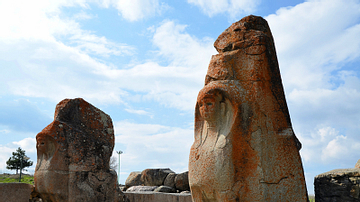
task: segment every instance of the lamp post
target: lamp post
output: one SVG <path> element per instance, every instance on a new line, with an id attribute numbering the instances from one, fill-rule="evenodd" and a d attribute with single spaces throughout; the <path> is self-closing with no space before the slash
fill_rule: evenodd
<path id="1" fill-rule="evenodd" d="M 20 171 L 19 182 L 21 182 L 21 177 L 23 164 L 23 160 L 29 160 L 30 158 L 25 156 L 21 156 L 21 161 L 20 159 L 21 163 L 20 161 L 21 165 L 20 166 Z"/>
<path id="2" fill-rule="evenodd" d="M 120 166 L 120 155 L 124 152 L 120 150 L 118 151 L 116 151 L 119 157 L 119 161 L 118 174 L 118 182 L 120 186 L 120 169 L 121 171 Z"/>

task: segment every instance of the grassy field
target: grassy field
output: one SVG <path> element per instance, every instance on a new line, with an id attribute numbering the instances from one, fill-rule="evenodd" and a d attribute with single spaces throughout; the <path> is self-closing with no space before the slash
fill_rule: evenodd
<path id="1" fill-rule="evenodd" d="M 8 183 L 19 182 L 19 174 L 0 174 L 0 183 Z M 30 184 L 34 184 L 34 176 L 25 174 L 22 174 L 21 178 L 21 182 L 24 183 Z"/>

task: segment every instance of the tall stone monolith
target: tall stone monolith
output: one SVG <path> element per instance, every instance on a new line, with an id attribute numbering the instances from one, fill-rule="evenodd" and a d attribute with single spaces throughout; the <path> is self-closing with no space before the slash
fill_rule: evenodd
<path id="1" fill-rule="evenodd" d="M 266 20 L 256 16 L 248 16 L 234 23 L 219 36 L 214 45 L 219 54 L 212 56 L 205 80 L 205 85 L 198 95 L 195 112 L 195 139 L 190 151 L 189 168 L 189 179 L 193 201 L 215 202 L 260 201 L 295 201 L 300 202 L 307 201 L 307 194 L 302 164 L 299 152 L 301 145 L 293 131 L 285 98 L 272 35 Z"/>
<path id="2" fill-rule="evenodd" d="M 111 117 L 79 97 L 78 99 L 66 99 L 60 102 L 56 107 L 54 121 L 36 135 L 37 159 L 37 163 L 34 178 L 36 190 L 44 201 L 59 202 L 95 202 L 102 201 L 107 202 L 122 201 L 122 198 L 118 196 L 121 192 L 117 185 L 117 173 L 109 168 L 109 162 L 114 146 L 114 132 Z"/>

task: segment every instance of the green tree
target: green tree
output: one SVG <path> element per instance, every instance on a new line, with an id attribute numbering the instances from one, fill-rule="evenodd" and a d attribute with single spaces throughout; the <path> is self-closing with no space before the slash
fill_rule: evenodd
<path id="1" fill-rule="evenodd" d="M 33 162 L 31 161 L 29 161 L 29 159 L 25 154 L 25 150 L 23 150 L 19 147 L 16 151 L 17 152 L 12 152 L 12 154 L 13 156 L 9 158 L 9 160 L 5 163 L 7 164 L 6 168 L 12 170 L 16 170 L 16 174 L 18 174 L 18 170 L 22 169 L 26 171 L 26 170 L 22 168 L 24 168 L 29 167 L 33 165 Z M 22 160 L 22 165 L 21 163 Z"/>

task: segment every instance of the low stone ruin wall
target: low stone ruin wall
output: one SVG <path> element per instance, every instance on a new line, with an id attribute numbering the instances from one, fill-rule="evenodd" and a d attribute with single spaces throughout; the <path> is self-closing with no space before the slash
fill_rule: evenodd
<path id="1" fill-rule="evenodd" d="M 149 192 L 124 192 L 124 193 L 129 200 L 129 202 L 192 202 L 191 194 L 181 194 L 169 193 Z"/>
<path id="2" fill-rule="evenodd" d="M 337 169 L 324 173 L 320 174 L 316 176 L 314 181 L 315 189 L 315 201 L 318 202 L 360 202 L 360 159 L 355 166 L 355 168 L 343 169 Z"/>
<path id="3" fill-rule="evenodd" d="M 30 195 L 32 191 L 33 187 L 34 186 L 29 184 L 23 183 L 0 183 L 0 194 L 1 198 L 0 201 L 13 202 L 29 202 Z"/>
<path id="4" fill-rule="evenodd" d="M 125 192 L 152 192 L 175 193 L 189 193 L 190 191 L 188 176 L 188 172 L 179 173 L 177 174 L 168 168 L 160 168 L 156 169 L 146 169 L 141 172 L 131 172 L 126 181 L 125 186 L 120 189 Z"/>

